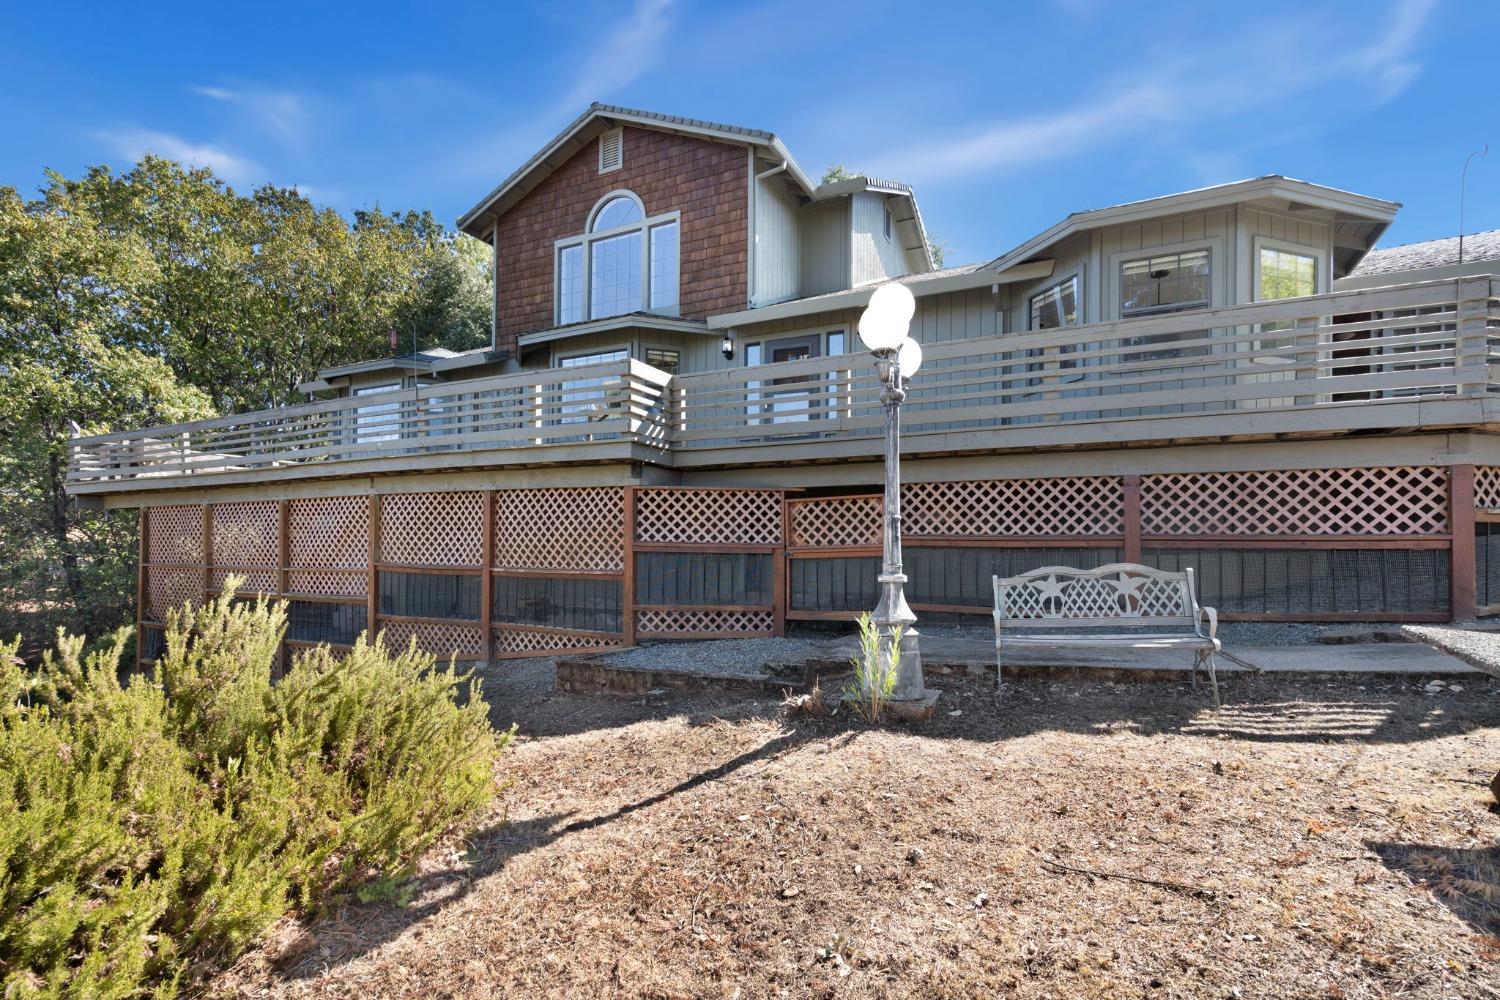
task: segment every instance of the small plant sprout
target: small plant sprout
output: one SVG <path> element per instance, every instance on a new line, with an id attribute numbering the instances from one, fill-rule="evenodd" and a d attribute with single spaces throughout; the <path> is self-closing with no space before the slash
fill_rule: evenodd
<path id="1" fill-rule="evenodd" d="M 897 626 L 888 647 L 890 652 L 888 661 L 883 655 L 879 629 L 869 613 L 862 613 L 857 620 L 859 631 L 859 653 L 850 660 L 854 669 L 855 681 L 845 690 L 846 698 L 854 705 L 857 712 L 869 722 L 878 722 L 883 717 L 896 685 L 901 657 L 900 642 L 903 629 Z"/>

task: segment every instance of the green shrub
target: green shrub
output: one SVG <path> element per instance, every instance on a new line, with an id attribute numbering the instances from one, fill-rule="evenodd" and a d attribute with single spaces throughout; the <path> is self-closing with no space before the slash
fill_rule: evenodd
<path id="1" fill-rule="evenodd" d="M 34 675 L 12 662 L 16 646 L 0 644 L 0 996 L 166 997 L 239 953 L 290 907 L 310 910 L 370 879 L 393 881 L 442 832 L 474 819 L 493 795 L 493 760 L 511 736 L 492 731 L 477 682 L 411 648 L 397 654 L 363 640 L 342 658 L 322 647 L 296 659 L 280 683 L 270 678 L 286 617 L 277 604 L 234 602 L 227 591 L 202 609 L 170 616 L 165 650 L 150 676 L 134 676 L 122 687 L 118 672 L 128 630 L 86 650 L 82 638 L 62 635 Z"/>

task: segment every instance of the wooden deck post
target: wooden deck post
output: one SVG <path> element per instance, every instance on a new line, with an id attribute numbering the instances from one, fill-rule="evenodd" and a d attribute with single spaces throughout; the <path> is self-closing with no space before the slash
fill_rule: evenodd
<path id="1" fill-rule="evenodd" d="M 773 555 L 773 634 L 778 637 L 784 637 L 786 633 L 786 619 L 788 607 L 788 579 L 791 572 L 787 552 L 790 536 L 790 515 L 786 491 L 780 493 L 781 520 L 780 543 Z"/>
<path id="2" fill-rule="evenodd" d="M 202 510 L 202 537 L 200 549 L 203 561 L 202 568 L 202 596 L 204 604 L 215 596 L 212 584 L 213 548 L 213 503 L 204 503 Z"/>
<path id="3" fill-rule="evenodd" d="M 374 494 L 369 497 L 368 515 L 367 576 L 367 630 L 372 644 L 378 633 L 378 621 L 379 605 L 377 565 L 380 557 L 381 537 L 381 495 Z"/>
<path id="4" fill-rule="evenodd" d="M 1141 507 L 1141 476 L 1136 474 L 1122 476 L 1123 496 L 1123 561 L 1138 564 L 1142 562 Z"/>
<path id="5" fill-rule="evenodd" d="M 636 487 L 628 486 L 623 489 L 623 540 L 621 602 L 622 614 L 622 646 L 634 646 L 636 639 L 635 592 L 635 555 L 634 551 L 635 537 Z"/>
<path id="6" fill-rule="evenodd" d="M 1451 534 L 1450 582 L 1451 588 L 1450 614 L 1453 620 L 1466 620 L 1474 617 L 1476 609 L 1476 570 L 1474 484 L 1475 470 L 1472 464 L 1452 465 L 1449 470 L 1449 526 Z"/>
<path id="7" fill-rule="evenodd" d="M 146 608 L 145 599 L 147 583 L 146 576 L 147 572 L 149 515 L 148 508 L 143 506 L 139 508 L 138 525 L 138 569 L 136 591 L 136 636 L 134 669 L 138 674 L 142 666 L 142 651 L 144 644 L 144 630 L 141 623 L 146 617 Z"/>
<path id="8" fill-rule="evenodd" d="M 492 624 L 493 574 L 496 524 L 495 526 L 496 494 L 492 489 L 483 492 L 483 514 L 484 522 L 481 533 L 482 545 L 480 592 L 480 622 L 483 633 L 483 645 L 486 663 L 493 659 L 494 647 Z"/>

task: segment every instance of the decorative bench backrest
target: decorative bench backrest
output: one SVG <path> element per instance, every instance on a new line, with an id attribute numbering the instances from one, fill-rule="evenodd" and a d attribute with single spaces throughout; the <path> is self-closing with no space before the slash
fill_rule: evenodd
<path id="1" fill-rule="evenodd" d="M 1087 570 L 1064 567 L 1043 567 L 1018 576 L 1007 578 L 994 577 L 994 617 L 998 627 L 1116 627 L 1133 624 L 1195 626 L 1198 611 L 1191 568 L 1177 574 L 1136 564 L 1118 563 Z"/>

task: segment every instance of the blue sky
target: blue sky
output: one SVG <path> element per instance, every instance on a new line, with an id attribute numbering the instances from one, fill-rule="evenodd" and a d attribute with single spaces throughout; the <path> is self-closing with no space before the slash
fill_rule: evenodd
<path id="1" fill-rule="evenodd" d="M 82 4 L 65 19 L 42 4 L 15 5 L 0 25 L 0 183 L 32 191 L 47 166 L 71 175 L 98 161 L 124 166 L 145 150 L 212 166 L 238 188 L 273 180 L 337 207 L 430 208 L 449 223 L 594 100 L 774 130 L 815 178 L 831 162 L 915 184 L 929 229 L 951 245 L 950 262 L 992 258 L 1073 211 L 1276 171 L 1405 203 L 1387 244 L 1456 234 L 1459 175 L 1466 155 L 1489 141 L 1497 148 L 1469 170 L 1467 231 L 1500 228 L 1500 81 L 1495 71 L 1500 5 L 1492 0 L 1369 0 L 1353 3 L 1141 3 L 1053 0 L 1024 4 L 784 2 L 729 4 L 668 0 L 607 2 L 503 4 L 150 4 Z"/>

